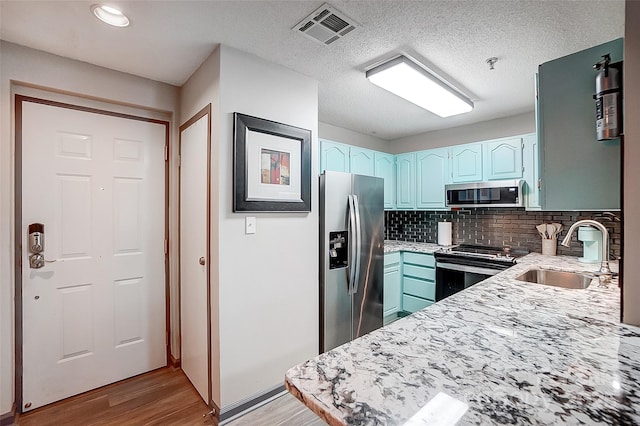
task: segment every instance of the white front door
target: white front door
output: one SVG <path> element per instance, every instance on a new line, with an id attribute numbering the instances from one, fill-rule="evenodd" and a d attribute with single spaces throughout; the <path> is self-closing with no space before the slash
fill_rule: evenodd
<path id="1" fill-rule="evenodd" d="M 181 367 L 204 401 L 209 405 L 209 341 L 208 288 L 209 260 L 207 255 L 209 240 L 207 221 L 208 213 L 208 177 L 209 113 L 181 127 L 180 142 L 180 287 L 181 337 Z"/>
<path id="2" fill-rule="evenodd" d="M 17 98 L 16 109 L 22 111 L 21 138 L 22 161 L 21 214 L 22 239 L 23 412 L 58 400 L 166 365 L 165 252 L 165 125 L 26 101 Z M 44 257 L 48 262 L 40 269 L 30 268 L 27 227 L 34 222 L 44 224 Z"/>

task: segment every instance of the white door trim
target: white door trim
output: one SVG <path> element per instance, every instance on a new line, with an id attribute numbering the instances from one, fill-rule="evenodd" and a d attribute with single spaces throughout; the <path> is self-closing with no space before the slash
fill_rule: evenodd
<path id="1" fill-rule="evenodd" d="M 165 158 L 165 224 L 164 228 L 165 248 L 169 240 L 169 161 L 169 137 L 170 125 L 168 121 L 125 113 L 96 108 L 20 94 L 13 94 L 14 106 L 14 129 L 15 133 L 14 142 L 15 157 L 14 170 L 14 239 L 13 246 L 15 259 L 14 272 L 14 310 L 15 332 L 14 336 L 15 358 L 15 402 L 18 413 L 23 413 L 23 385 L 22 381 L 23 373 L 23 330 L 22 263 L 27 260 L 22 258 L 22 122 L 22 108 L 23 102 L 29 102 L 51 106 L 127 119 L 152 123 L 164 126 L 165 130 L 165 137 L 164 141 L 166 149 Z M 169 251 L 165 249 L 165 298 L 166 362 L 170 364 L 170 308 L 169 273 Z"/>
<path id="2" fill-rule="evenodd" d="M 212 400 L 212 381 L 211 336 L 211 253 L 210 245 L 211 239 L 211 114 L 212 106 L 210 103 L 179 127 L 179 154 L 180 156 L 182 145 L 182 132 L 206 116 L 207 120 L 207 166 L 206 232 L 206 251 L 205 258 L 207 306 L 206 312 L 207 330 L 207 383 L 207 404 L 210 408 L 214 409 L 214 403 Z M 180 241 L 180 207 L 178 210 L 178 241 Z M 178 171 L 178 200 L 181 200 L 180 187 L 180 171 Z M 180 310 L 179 319 L 179 326 L 178 330 L 181 330 L 182 322 L 182 309 L 179 301 Z M 178 245 L 178 259 L 177 264 L 180 269 L 180 258 L 181 252 L 180 245 Z M 179 278 L 178 291 L 179 298 L 181 293 L 181 283 Z M 182 275 L 178 270 L 178 278 Z M 182 343 L 179 344 L 182 352 Z M 181 165 L 179 161 L 179 170 Z"/>

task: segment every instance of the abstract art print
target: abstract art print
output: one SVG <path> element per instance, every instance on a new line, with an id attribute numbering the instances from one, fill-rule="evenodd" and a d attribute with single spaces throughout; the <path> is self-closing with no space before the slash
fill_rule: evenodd
<path id="1" fill-rule="evenodd" d="M 234 112 L 234 212 L 309 212 L 311 208 L 310 192 L 311 188 L 311 131 L 289 125 Z"/>

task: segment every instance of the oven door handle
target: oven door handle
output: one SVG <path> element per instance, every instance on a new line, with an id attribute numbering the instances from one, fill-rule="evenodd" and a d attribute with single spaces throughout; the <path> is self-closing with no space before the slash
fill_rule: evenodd
<path id="1" fill-rule="evenodd" d="M 449 270 L 457 271 L 474 273 L 486 275 L 495 275 L 503 270 L 489 268 L 485 268 L 473 266 L 464 265 L 442 262 L 436 262 L 436 268 L 448 269 Z"/>

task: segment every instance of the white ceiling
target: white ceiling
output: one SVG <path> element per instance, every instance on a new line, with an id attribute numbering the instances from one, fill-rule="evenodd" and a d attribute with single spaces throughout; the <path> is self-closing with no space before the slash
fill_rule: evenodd
<path id="1" fill-rule="evenodd" d="M 257 1 L 105 1 L 125 11 L 133 25 L 124 29 L 109 27 L 92 16 L 89 5 L 100 1 L 1 1 L 0 6 L 0 38 L 18 44 L 179 86 L 183 84 L 219 43 L 259 56 L 319 80 L 319 121 L 391 140 L 406 136 L 532 111 L 534 75 L 540 63 L 622 36 L 624 32 L 624 0 L 581 1 L 485 0 L 410 1 L 406 0 L 328 1 L 331 5 L 359 23 L 360 27 L 345 38 L 325 47 L 293 31 L 292 27 L 325 2 L 321 0 Z M 398 51 L 407 52 L 443 74 L 475 101 L 475 109 L 470 113 L 448 118 L 440 118 L 369 83 L 364 76 L 364 68 Z M 491 72 L 484 60 L 494 55 L 500 59 Z"/>

